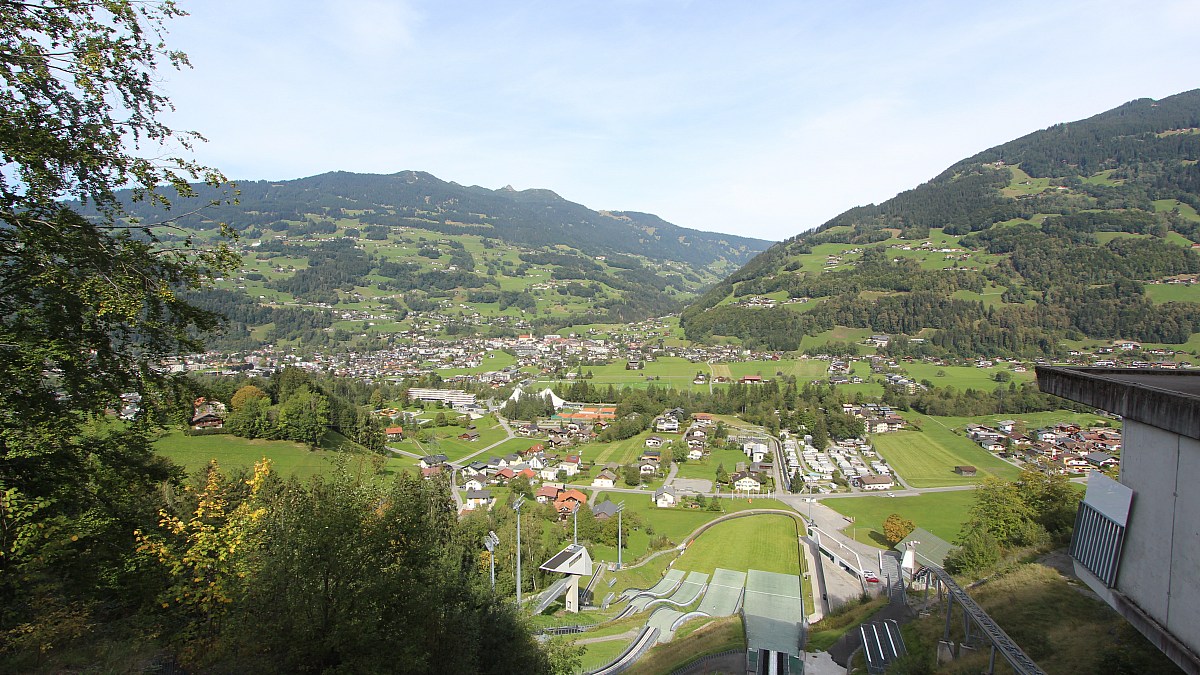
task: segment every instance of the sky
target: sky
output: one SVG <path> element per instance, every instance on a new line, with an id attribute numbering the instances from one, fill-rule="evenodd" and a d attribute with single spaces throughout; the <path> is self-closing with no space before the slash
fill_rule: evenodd
<path id="1" fill-rule="evenodd" d="M 1200 87 L 1196 42 L 1200 4 L 1194 0 L 1086 0 L 980 2 L 607 0 L 603 2 L 498 0 L 178 0 L 189 16 L 169 22 L 168 44 L 189 54 L 192 69 L 163 72 L 160 86 L 177 108 L 165 121 L 207 137 L 193 156 L 236 180 L 289 180 L 336 170 L 387 174 L 414 169 L 466 185 L 547 189 L 594 209 L 648 212 L 685 227 L 779 241 L 813 228 L 853 206 L 880 202 L 933 177 L 960 159 L 1053 124 L 1085 118 L 1138 98 L 1161 98 Z"/>

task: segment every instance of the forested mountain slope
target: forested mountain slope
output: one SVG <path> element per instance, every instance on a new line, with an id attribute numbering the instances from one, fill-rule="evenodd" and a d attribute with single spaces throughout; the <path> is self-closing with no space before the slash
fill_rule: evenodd
<path id="1" fill-rule="evenodd" d="M 242 264 L 235 274 L 219 280 L 216 288 L 189 295 L 191 301 L 230 319 L 225 331 L 208 339 L 213 348 L 239 349 L 288 340 L 314 347 L 338 348 L 367 328 L 392 332 L 420 326 L 449 334 L 505 334 L 600 322 L 626 322 L 679 311 L 686 302 L 767 247 L 765 241 L 682 228 L 645 213 L 593 211 L 546 190 L 486 189 L 442 181 L 426 173 L 407 171 L 389 176 L 334 172 L 297 180 L 238 183 L 236 195 L 201 184 L 191 185 L 195 198 L 176 201 L 173 212 L 118 194 L 129 213 L 163 242 L 214 236 L 222 223 L 237 231 Z"/>
<path id="2" fill-rule="evenodd" d="M 1200 293 L 1193 292 L 1200 259 L 1193 247 L 1200 237 L 1200 89 L 1156 101 L 1142 98 L 1082 121 L 1056 125 L 961 160 L 927 183 L 884 202 L 851 209 L 817 228 L 771 247 L 683 312 L 687 335 L 694 339 L 728 336 L 775 349 L 796 349 L 803 334 L 814 335 L 838 325 L 920 339 L 895 341 L 894 351 L 969 356 L 1041 356 L 1062 353 L 1072 341 L 1125 339 L 1149 343 L 1184 344 L 1200 329 Z"/>
<path id="3" fill-rule="evenodd" d="M 621 253 L 643 255 L 651 259 L 678 261 L 700 266 L 728 263 L 739 265 L 771 244 L 767 241 L 679 227 L 652 215 L 634 212 L 595 211 L 543 189 L 516 190 L 507 187 L 496 190 L 444 181 L 425 172 L 405 171 L 390 175 L 362 174 L 338 171 L 295 180 L 237 182 L 237 203 L 222 203 L 181 219 L 179 224 L 200 230 L 222 221 L 241 231 L 250 227 L 271 228 L 280 223 L 302 222 L 316 216 L 332 219 L 351 218 L 361 227 L 411 227 L 454 235 L 473 234 L 527 246 L 566 245 L 590 255 Z M 128 204 L 131 214 L 150 223 L 166 216 L 147 202 Z M 200 200 L 220 200 L 223 194 L 201 183 L 193 186 Z"/>

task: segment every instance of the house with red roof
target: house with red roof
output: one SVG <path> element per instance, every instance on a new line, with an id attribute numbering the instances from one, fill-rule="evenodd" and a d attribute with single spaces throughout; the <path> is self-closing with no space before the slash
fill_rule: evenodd
<path id="1" fill-rule="evenodd" d="M 587 503 L 587 498 L 585 494 L 578 490 L 574 489 L 568 489 L 559 494 L 554 503 L 555 508 L 562 518 L 568 516 L 578 507 Z"/>
<path id="2" fill-rule="evenodd" d="M 540 503 L 547 503 L 556 501 L 561 490 L 555 486 L 542 486 L 535 492 L 535 499 Z"/>

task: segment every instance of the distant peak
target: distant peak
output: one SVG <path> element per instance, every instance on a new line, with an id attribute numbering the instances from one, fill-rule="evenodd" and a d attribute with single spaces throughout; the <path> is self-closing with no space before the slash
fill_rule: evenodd
<path id="1" fill-rule="evenodd" d="M 500 189 L 500 191 L 505 192 L 516 192 L 515 188 L 511 185 L 507 185 Z"/>

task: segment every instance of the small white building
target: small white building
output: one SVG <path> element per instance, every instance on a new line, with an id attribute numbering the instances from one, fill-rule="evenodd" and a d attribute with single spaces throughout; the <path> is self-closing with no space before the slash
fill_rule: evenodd
<path id="1" fill-rule="evenodd" d="M 654 503 L 660 508 L 666 508 L 673 507 L 677 502 L 677 497 L 673 489 L 669 486 L 664 486 L 655 492 L 654 497 Z"/>
<path id="2" fill-rule="evenodd" d="M 592 480 L 592 487 L 599 488 L 610 488 L 614 487 L 616 476 L 613 472 L 605 469 Z"/>
<path id="3" fill-rule="evenodd" d="M 742 492 L 757 492 L 761 491 L 762 485 L 760 481 L 752 475 L 746 474 L 736 479 L 733 483 L 735 490 Z"/>
<path id="4" fill-rule="evenodd" d="M 664 432 L 677 433 L 679 430 L 679 422 L 674 416 L 665 416 L 656 419 L 655 428 L 657 432 Z"/>
<path id="5" fill-rule="evenodd" d="M 488 490 L 469 490 L 467 494 L 466 504 L 466 508 L 470 509 L 485 508 L 490 506 L 492 502 L 492 493 Z"/>

